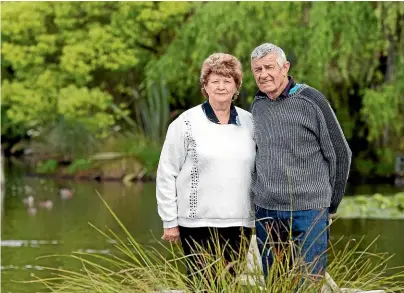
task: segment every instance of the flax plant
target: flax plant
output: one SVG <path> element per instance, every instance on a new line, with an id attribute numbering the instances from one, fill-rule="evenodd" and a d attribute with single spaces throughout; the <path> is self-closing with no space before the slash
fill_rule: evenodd
<path id="1" fill-rule="evenodd" d="M 51 292 L 57 293 L 94 292 L 112 293 L 157 292 L 264 292 L 272 293 L 287 292 L 311 293 L 324 291 L 327 286 L 325 278 L 314 278 L 309 272 L 316 263 L 304 264 L 293 253 L 298 250 L 290 240 L 277 252 L 273 265 L 268 269 L 268 278 L 264 281 L 259 260 L 252 253 L 246 258 L 248 247 L 242 246 L 240 254 L 229 262 L 224 260 L 222 249 L 216 236 L 212 246 L 203 248 L 198 245 L 192 256 L 198 258 L 198 266 L 190 261 L 190 256 L 184 256 L 178 244 L 166 244 L 159 242 L 159 248 L 144 246 L 137 242 L 112 210 L 100 196 L 105 205 L 118 224 L 126 238 L 119 237 L 113 230 L 109 229 L 105 232 L 92 226 L 114 244 L 116 251 L 107 255 L 75 252 L 68 256 L 82 263 L 80 271 L 55 268 L 45 268 L 50 271 L 50 278 L 37 278 L 24 283 L 41 283 Z M 335 281 L 339 287 L 358 288 L 365 290 L 383 289 L 387 292 L 404 292 L 404 267 L 396 268 L 388 268 L 387 263 L 391 257 L 378 253 L 371 253 L 374 241 L 361 252 L 360 247 L 363 240 L 358 241 L 348 241 L 342 250 L 336 250 L 335 245 L 330 245 L 327 272 Z M 187 277 L 185 270 L 186 265 L 191 269 L 191 276 Z M 337 289 L 330 288 L 331 292 L 342 292 Z M 295 261 L 285 261 L 294 257 Z"/>

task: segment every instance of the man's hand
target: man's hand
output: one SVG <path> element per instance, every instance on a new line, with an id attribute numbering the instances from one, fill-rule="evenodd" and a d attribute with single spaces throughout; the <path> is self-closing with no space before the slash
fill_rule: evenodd
<path id="1" fill-rule="evenodd" d="M 179 239 L 179 228 L 177 225 L 176 227 L 170 228 L 164 228 L 164 232 L 162 237 L 161 238 L 161 239 L 166 240 L 170 242 L 174 242 L 176 243 Z"/>
<path id="2" fill-rule="evenodd" d="M 331 225 L 333 221 L 334 218 L 336 218 L 336 213 L 332 214 L 330 213 L 328 217 L 329 223 L 329 225 Z"/>

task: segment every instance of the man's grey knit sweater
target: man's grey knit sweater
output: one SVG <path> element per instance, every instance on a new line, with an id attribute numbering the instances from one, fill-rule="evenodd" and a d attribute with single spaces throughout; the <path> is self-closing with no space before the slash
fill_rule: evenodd
<path id="1" fill-rule="evenodd" d="M 335 213 L 344 194 L 351 161 L 351 152 L 337 119 L 327 100 L 319 91 L 305 84 L 296 84 L 289 92 L 287 96 L 280 96 L 274 100 L 269 99 L 265 94 L 259 91 L 252 105 L 255 138 L 257 146 L 256 163 L 256 172 L 252 188 L 255 204 L 266 209 L 288 211 L 313 209 L 329 207 L 329 213 Z"/>

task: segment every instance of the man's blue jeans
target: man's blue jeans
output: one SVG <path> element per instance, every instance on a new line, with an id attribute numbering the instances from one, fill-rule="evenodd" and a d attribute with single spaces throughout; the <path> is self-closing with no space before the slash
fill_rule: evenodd
<path id="1" fill-rule="evenodd" d="M 263 270 L 266 278 L 268 275 L 268 269 L 272 264 L 274 260 L 274 255 L 280 255 L 282 250 L 286 248 L 291 249 L 287 243 L 291 240 L 295 243 L 293 252 L 288 255 L 293 255 L 292 261 L 296 261 L 297 258 L 303 259 L 309 269 L 309 273 L 316 275 L 324 275 L 327 262 L 327 257 L 326 253 L 329 236 L 328 217 L 328 208 L 317 209 L 297 211 L 283 211 L 269 210 L 257 206 L 255 207 L 257 243 L 262 259 Z"/>

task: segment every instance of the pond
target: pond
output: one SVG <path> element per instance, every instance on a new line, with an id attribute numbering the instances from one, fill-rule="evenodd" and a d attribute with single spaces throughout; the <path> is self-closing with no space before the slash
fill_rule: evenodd
<path id="1" fill-rule="evenodd" d="M 38 258 L 42 256 L 68 254 L 74 251 L 107 253 L 113 248 L 113 243 L 109 242 L 89 225 L 89 222 L 102 229 L 108 227 L 117 232 L 119 228 L 97 194 L 99 192 L 139 243 L 154 245 L 161 238 L 162 226 L 157 213 L 155 197 L 155 183 L 138 183 L 127 186 L 119 182 L 110 182 L 68 181 L 24 176 L 23 171 L 15 168 L 6 173 L 6 194 L 3 205 L 2 216 L 1 249 L 1 292 L 7 293 L 44 292 L 44 288 L 36 284 L 23 284 L 18 281 L 33 280 L 32 274 L 43 277 L 49 276 L 49 271 L 44 271 L 44 267 L 61 267 L 79 265 L 64 257 Z M 396 255 L 388 265 L 393 266 L 404 266 L 404 235 L 403 230 L 404 220 L 338 219 L 331 228 L 331 241 L 336 241 L 342 236 L 358 239 L 364 236 L 363 248 L 380 234 L 376 247 L 378 251 Z M 398 192 L 390 186 L 368 186 L 348 188 L 348 193 L 362 194 L 379 192 L 385 194 Z M 23 201 L 27 194 L 32 194 L 37 204 L 36 213 L 27 211 Z M 38 202 L 51 199 L 53 207 L 50 209 L 38 207 Z M 71 196 L 60 197 L 60 189 L 71 191 Z"/>

